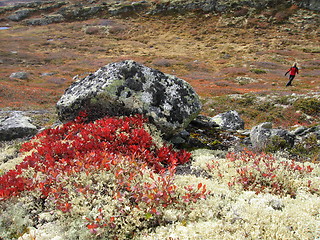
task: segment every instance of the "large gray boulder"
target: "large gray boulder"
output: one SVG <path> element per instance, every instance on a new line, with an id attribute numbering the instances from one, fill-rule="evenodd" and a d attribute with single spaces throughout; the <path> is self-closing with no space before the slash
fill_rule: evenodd
<path id="1" fill-rule="evenodd" d="M 216 115 L 217 116 L 212 117 L 212 121 L 213 121 L 221 128 L 227 130 L 240 130 L 244 129 L 244 122 L 239 115 L 237 111 L 233 110 L 230 111 Z"/>
<path id="2" fill-rule="evenodd" d="M 201 108 L 201 104 L 198 96 L 191 86 L 185 81 L 176 77 L 145 66 L 131 60 L 127 60 L 121 62 L 113 63 L 106 65 L 83 79 L 73 83 L 65 92 L 57 104 L 57 109 L 60 120 L 64 122 L 74 119 L 81 111 L 86 110 L 90 118 L 95 119 L 105 116 L 116 116 L 136 114 L 143 114 L 166 135 L 170 136 L 184 129 L 198 114 Z"/>
<path id="3" fill-rule="evenodd" d="M 270 122 L 266 122 L 252 128 L 250 134 L 250 138 L 252 146 L 252 147 L 258 150 L 264 150 L 267 146 L 271 144 L 273 139 L 278 141 L 280 145 L 281 141 L 285 141 L 285 147 L 292 147 L 294 143 L 294 136 L 284 129 L 273 129 L 272 127 L 272 123 Z"/>
<path id="4" fill-rule="evenodd" d="M 20 113 L 18 112 L 14 112 L 11 116 L 1 119 L 0 120 L 0 141 L 5 141 L 14 139 L 27 137 L 35 135 L 38 131 L 36 126 L 31 123 L 31 119 L 28 117 L 24 116 Z"/>

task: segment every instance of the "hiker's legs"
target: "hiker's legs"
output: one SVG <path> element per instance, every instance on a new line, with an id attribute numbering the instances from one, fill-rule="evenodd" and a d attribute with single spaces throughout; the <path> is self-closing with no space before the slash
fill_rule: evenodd
<path id="1" fill-rule="evenodd" d="M 287 84 L 285 85 L 287 86 L 291 86 L 291 84 L 295 76 L 296 75 L 290 75 L 289 78 L 289 80 Z"/>

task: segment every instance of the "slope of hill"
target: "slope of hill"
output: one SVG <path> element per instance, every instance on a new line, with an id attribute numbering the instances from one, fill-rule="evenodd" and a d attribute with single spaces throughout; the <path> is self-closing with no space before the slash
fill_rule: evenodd
<path id="1" fill-rule="evenodd" d="M 25 20 L 17 22 L 9 21 L 6 17 L 18 10 L 3 11 L 1 25 L 10 27 L 0 32 L 1 47 L 0 52 L 1 68 L 0 77 L 1 85 L 0 94 L 1 100 L 0 107 L 10 109 L 35 109 L 52 108 L 67 86 L 76 78 L 81 78 L 108 63 L 124 59 L 132 59 L 170 74 L 174 74 L 188 81 L 203 99 L 204 105 L 204 114 L 211 115 L 237 107 L 242 113 L 249 126 L 268 119 L 265 113 L 273 111 L 269 120 L 276 120 L 281 125 L 287 125 L 293 121 L 303 124 L 309 124 L 315 121 L 299 113 L 292 103 L 296 100 L 288 101 L 284 99 L 309 96 L 318 99 L 320 66 L 319 57 L 319 13 L 301 9 L 294 5 L 281 5 L 281 7 L 271 7 L 258 11 L 248 7 L 237 8 L 228 13 L 193 11 L 177 13 L 154 15 L 141 12 L 141 15 L 125 16 L 119 15 L 113 16 L 102 14 L 95 18 L 79 21 L 67 21 L 39 26 L 26 25 Z M 298 62 L 300 72 L 294 81 L 293 87 L 287 88 L 285 84 L 287 80 L 284 74 L 293 62 Z M 28 72 L 28 80 L 23 80 L 9 77 L 13 72 Z M 272 105 L 261 106 L 261 101 L 252 101 L 252 99 L 275 99 Z M 39 13 L 35 12 L 26 20 L 37 18 Z M 251 101 L 251 104 L 246 105 L 246 101 Z"/>

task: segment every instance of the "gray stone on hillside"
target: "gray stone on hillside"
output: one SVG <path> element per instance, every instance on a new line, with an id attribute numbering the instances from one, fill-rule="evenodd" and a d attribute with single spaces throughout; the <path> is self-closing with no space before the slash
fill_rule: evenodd
<path id="1" fill-rule="evenodd" d="M 212 117 L 212 121 L 213 121 L 221 128 L 227 130 L 239 130 L 244 129 L 244 122 L 240 117 L 237 111 L 233 110 L 230 111 L 216 115 L 217 116 Z"/>
<path id="2" fill-rule="evenodd" d="M 320 1 L 318 0 L 303 0 L 301 1 L 295 0 L 298 4 L 301 7 L 316 11 L 320 11 Z"/>
<path id="3" fill-rule="evenodd" d="M 137 2 L 127 2 L 112 4 L 112 5 L 108 7 L 108 13 L 114 16 L 121 15 L 126 16 L 124 15 L 129 15 L 138 13 L 148 8 L 151 4 L 146 1 L 139 1 Z"/>
<path id="4" fill-rule="evenodd" d="M 157 14 L 165 12 L 177 12 L 181 13 L 190 11 L 194 11 L 215 12 L 225 12 L 232 11 L 237 8 L 243 7 L 247 7 L 259 9 L 265 9 L 269 6 L 274 6 L 274 4 L 278 4 L 276 0 L 253 0 L 249 1 L 245 0 L 236 0 L 238 1 L 230 0 L 200 0 L 196 1 L 190 0 L 178 0 L 174 1 L 169 2 L 165 1 L 157 3 L 153 9 L 148 13 L 153 14 Z"/>
<path id="5" fill-rule="evenodd" d="M 303 143 L 305 140 L 307 138 L 311 136 L 315 136 L 318 142 L 318 146 L 320 143 L 320 125 L 317 126 L 309 127 L 302 126 L 298 127 L 292 131 L 290 133 L 295 136 L 295 144 Z"/>
<path id="6" fill-rule="evenodd" d="M 185 81 L 176 77 L 145 66 L 131 60 L 127 60 L 121 62 L 113 63 L 106 65 L 83 79 L 73 83 L 65 92 L 57 104 L 57 109 L 60 120 L 64 122 L 74 119 L 80 111 L 86 110 L 91 118 L 94 119 L 105 116 L 116 116 L 136 114 L 143 114 L 149 118 L 150 122 L 156 125 L 166 136 L 170 136 L 184 129 L 198 114 L 201 108 L 201 104 L 198 96 L 191 86 Z"/>
<path id="7" fill-rule="evenodd" d="M 283 140 L 285 140 L 288 146 L 292 147 L 294 143 L 294 136 L 287 131 L 288 130 L 280 129 L 273 129 L 272 127 L 272 123 L 268 122 L 266 122 L 252 128 L 250 133 L 250 137 L 251 143 L 253 148 L 255 148 L 259 150 L 263 150 L 267 145 L 271 143 L 272 138 L 276 136 Z"/>
<path id="8" fill-rule="evenodd" d="M 296 136 L 303 135 L 308 129 L 308 128 L 304 126 L 300 126 L 298 127 L 289 133 Z"/>
<path id="9" fill-rule="evenodd" d="M 318 140 L 320 140 L 320 125 L 313 127 L 313 131 L 316 135 Z"/>
<path id="10" fill-rule="evenodd" d="M 22 138 L 32 136 L 36 134 L 37 132 L 37 127 L 31 123 L 31 119 L 28 117 L 24 116 L 20 113 L 15 111 L 12 115 L 6 118 L 0 119 L 0 141 L 4 141 L 11 140 L 18 138 Z"/>
<path id="11" fill-rule="evenodd" d="M 24 72 L 14 72 L 16 73 L 12 73 L 10 76 L 10 78 L 15 78 L 24 80 L 28 79 L 28 73 Z"/>
<path id="12" fill-rule="evenodd" d="M 235 81 L 239 83 L 240 85 L 244 85 L 252 83 L 255 83 L 259 81 L 255 79 L 249 77 L 239 76 L 240 77 L 236 77 Z"/>
<path id="13" fill-rule="evenodd" d="M 53 23 L 59 23 L 65 21 L 64 17 L 60 14 L 53 14 L 51 15 L 46 15 L 45 17 L 41 18 L 34 18 L 25 20 L 25 24 L 27 25 L 38 26 L 47 25 Z"/>
<path id="14" fill-rule="evenodd" d="M 57 12 L 58 14 L 62 15 L 65 19 L 70 20 L 84 20 L 97 15 L 98 14 L 106 8 L 106 6 L 102 5 L 85 6 L 80 3 L 81 4 L 75 4 L 60 8 Z"/>
<path id="15" fill-rule="evenodd" d="M 202 115 L 198 115 L 195 119 L 191 121 L 192 126 L 198 127 L 201 128 L 210 128 L 219 127 L 219 125 L 214 121 L 213 121 L 211 117 L 209 117 Z"/>
<path id="16" fill-rule="evenodd" d="M 20 21 L 24 19 L 29 17 L 35 10 L 31 9 L 20 9 L 22 10 L 18 10 L 14 12 L 14 14 L 8 16 L 8 19 L 12 21 Z"/>

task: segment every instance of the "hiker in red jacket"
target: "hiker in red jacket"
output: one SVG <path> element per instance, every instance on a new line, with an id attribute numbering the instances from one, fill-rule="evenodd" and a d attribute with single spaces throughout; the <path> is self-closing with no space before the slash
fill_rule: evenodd
<path id="1" fill-rule="evenodd" d="M 291 86 L 291 84 L 293 80 L 295 77 L 295 75 L 299 73 L 299 70 L 297 66 L 297 63 L 294 63 L 292 67 L 285 73 L 285 76 L 290 72 L 288 84 L 287 82 L 286 86 Z"/>

